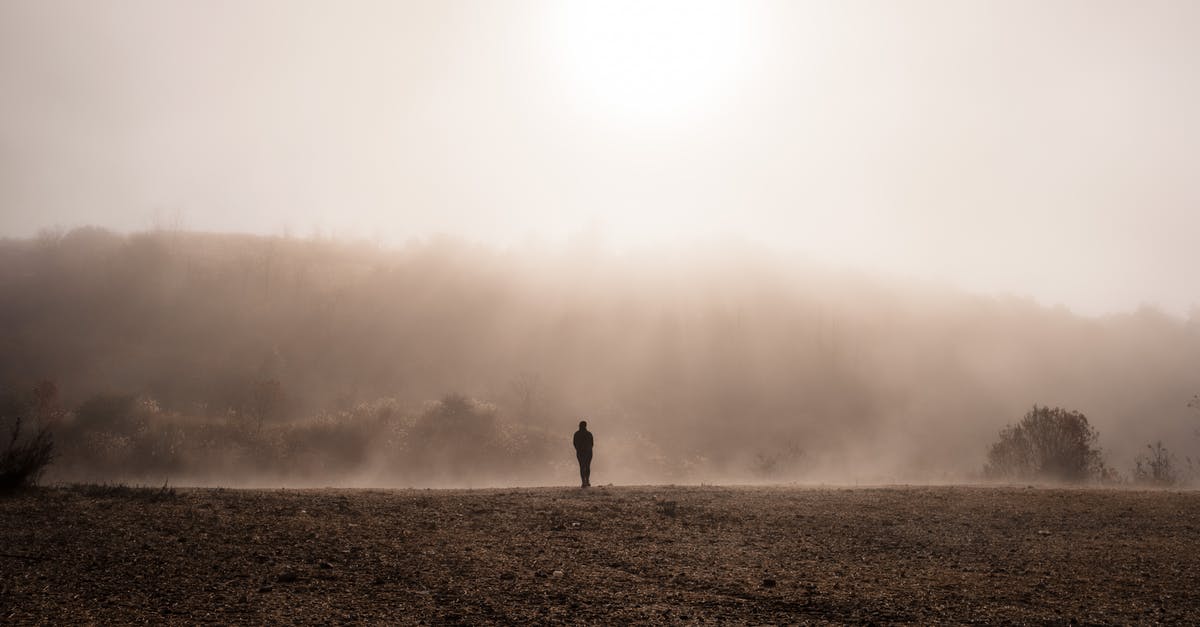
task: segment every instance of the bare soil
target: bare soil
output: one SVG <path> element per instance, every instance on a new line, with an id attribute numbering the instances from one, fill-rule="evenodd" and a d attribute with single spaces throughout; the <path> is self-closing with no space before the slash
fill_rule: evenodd
<path id="1" fill-rule="evenodd" d="M 0 499 L 0 624 L 153 623 L 394 623 L 923 623 L 1200 623 L 1200 492 L 969 487 L 891 487 L 850 489 L 709 487 L 622 487 L 471 490 L 258 490 L 192 489 L 169 491 L 78 486 L 32 490 Z"/>

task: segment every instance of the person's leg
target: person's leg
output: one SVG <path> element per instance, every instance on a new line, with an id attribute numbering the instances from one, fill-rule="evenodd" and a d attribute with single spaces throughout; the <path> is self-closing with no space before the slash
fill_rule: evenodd
<path id="1" fill-rule="evenodd" d="M 582 454 L 577 454 L 577 459 L 580 467 L 581 487 L 585 487 L 587 484 L 587 479 L 588 475 L 587 470 L 587 460 L 585 460 L 585 456 Z"/>
<path id="2" fill-rule="evenodd" d="M 588 453 L 583 461 L 582 470 L 582 477 L 584 486 L 590 486 L 590 463 L 592 458 L 592 454 Z"/>

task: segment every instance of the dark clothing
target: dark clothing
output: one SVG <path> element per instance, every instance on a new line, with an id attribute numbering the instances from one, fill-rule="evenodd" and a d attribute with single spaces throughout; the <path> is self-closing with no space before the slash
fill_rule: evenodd
<path id="1" fill-rule="evenodd" d="M 577 459 L 579 463 L 580 469 L 581 482 L 583 487 L 590 486 L 590 464 L 592 459 L 593 441 L 593 436 L 591 432 L 581 428 L 574 434 L 573 443 L 577 453 Z"/>
<path id="2" fill-rule="evenodd" d="M 584 453 L 591 454 L 593 447 L 593 436 L 591 432 L 581 429 L 576 431 L 573 438 L 574 447 L 578 453 Z"/>
<path id="3" fill-rule="evenodd" d="M 590 465 L 592 457 L 592 453 L 590 449 L 585 452 L 577 452 L 577 457 L 580 467 L 581 484 L 585 487 L 590 486 Z"/>

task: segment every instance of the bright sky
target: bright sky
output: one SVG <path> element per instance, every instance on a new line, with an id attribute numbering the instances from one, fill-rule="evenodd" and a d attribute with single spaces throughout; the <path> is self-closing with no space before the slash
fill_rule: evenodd
<path id="1" fill-rule="evenodd" d="M 1183 314 L 1200 301 L 1200 11 L 1198 1 L 1106 0 L 671 2 L 329 2 L 230 0 L 5 0 L 0 3 L 0 235 L 27 236 L 46 226 L 95 224 L 128 231 L 180 220 L 187 229 L 360 236 L 396 242 L 440 232 L 493 242 L 566 241 L 579 232 L 599 232 L 612 246 L 653 245 L 730 235 L 834 264 L 943 281 L 972 290 L 1022 294 L 1087 313 L 1127 310 L 1149 302 Z"/>

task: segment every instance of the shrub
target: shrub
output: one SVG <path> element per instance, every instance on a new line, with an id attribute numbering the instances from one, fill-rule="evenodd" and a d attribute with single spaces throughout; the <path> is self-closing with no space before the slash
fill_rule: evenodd
<path id="1" fill-rule="evenodd" d="M 1133 476 L 1135 482 L 1141 484 L 1163 486 L 1172 486 L 1179 482 L 1180 477 L 1173 457 L 1160 441 L 1147 446 L 1148 452 L 1138 456 L 1135 461 Z"/>
<path id="2" fill-rule="evenodd" d="M 75 426 L 82 431 L 101 431 L 124 435 L 128 435 L 136 431 L 138 427 L 135 412 L 138 397 L 128 394 L 97 394 L 84 401 L 76 410 Z"/>
<path id="3" fill-rule="evenodd" d="M 417 474 L 451 474 L 463 477 L 496 472 L 513 459 L 512 454 L 504 450 L 501 426 L 494 407 L 459 394 L 448 394 L 438 401 L 427 405 L 406 435 L 409 447 L 408 460 Z"/>
<path id="4" fill-rule="evenodd" d="M 499 427 L 494 407 L 459 394 L 447 394 L 439 401 L 427 405 L 412 427 L 409 439 L 423 446 L 448 447 L 469 456 L 483 453 L 495 445 L 499 435 Z"/>
<path id="5" fill-rule="evenodd" d="M 345 473 L 356 470 L 366 462 L 371 445 L 379 430 L 378 423 L 356 411 L 351 410 L 324 414 L 308 419 L 276 427 L 283 450 L 283 458 L 289 472 L 329 474 Z"/>
<path id="6" fill-rule="evenodd" d="M 35 484 L 45 469 L 54 460 L 54 449 L 53 440 L 48 428 L 43 426 L 35 430 L 31 437 L 22 438 L 22 422 L 19 418 L 14 421 L 7 447 L 0 455 L 0 490 L 8 490 L 19 487 Z"/>
<path id="7" fill-rule="evenodd" d="M 767 450 L 759 450 L 751 463 L 751 470 L 758 476 L 769 479 L 794 478 L 804 460 L 804 451 L 797 442 L 791 441 Z"/>
<path id="8" fill-rule="evenodd" d="M 29 395 L 5 394 L 0 400 L 0 424 L 9 425 L 4 449 L 0 451 L 0 489 L 4 491 L 35 484 L 55 456 L 54 445 L 49 423 L 62 414 L 57 408 L 57 390 L 52 383 L 43 382 L 35 386 Z"/>
<path id="9" fill-rule="evenodd" d="M 1082 413 L 1057 408 L 1039 407 L 1035 405 L 1017 425 L 1010 425 L 1001 431 L 999 440 L 991 446 L 984 472 L 985 476 L 995 479 L 1044 480 L 1079 482 L 1093 479 L 1102 481 L 1112 475 L 1104 464 L 1101 451 L 1096 445 L 1098 435 Z"/>

